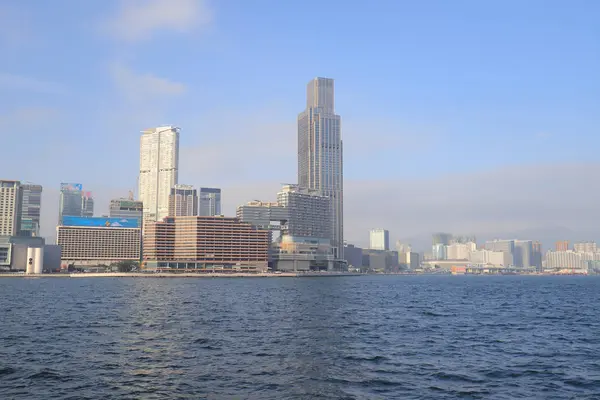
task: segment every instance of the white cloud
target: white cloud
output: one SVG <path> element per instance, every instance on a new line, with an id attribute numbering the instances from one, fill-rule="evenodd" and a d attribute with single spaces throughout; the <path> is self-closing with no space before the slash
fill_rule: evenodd
<path id="1" fill-rule="evenodd" d="M 159 77 L 150 73 L 138 73 L 132 70 L 124 64 L 116 62 L 110 65 L 110 72 L 117 88 L 126 99 L 133 102 L 139 101 L 146 102 L 150 102 L 160 97 L 176 96 L 184 93 L 186 89 L 184 84 Z"/>
<path id="2" fill-rule="evenodd" d="M 191 31 L 194 29 L 208 25 L 212 20 L 212 12 L 206 0 L 122 0 L 117 15 L 107 22 L 104 27 L 113 37 L 129 42 L 137 42 L 150 38 L 156 31 L 173 31 L 182 33 Z"/>

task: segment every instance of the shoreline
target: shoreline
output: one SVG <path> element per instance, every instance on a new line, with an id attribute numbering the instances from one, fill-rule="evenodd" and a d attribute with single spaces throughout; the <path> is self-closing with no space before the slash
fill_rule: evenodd
<path id="1" fill-rule="evenodd" d="M 134 272 L 128 273 L 110 272 L 108 273 L 62 273 L 40 274 L 4 273 L 0 273 L 0 279 L 3 278 L 205 278 L 286 278 L 309 277 L 338 277 L 361 276 L 454 276 L 458 277 L 463 276 L 475 276 L 479 277 L 490 276 L 528 276 L 537 277 L 560 276 L 594 276 L 591 274 L 506 274 L 438 274 L 416 273 L 385 273 L 367 274 L 363 273 L 329 272 L 317 273 L 319 272 L 305 273 L 300 272 L 264 273 L 160 273 L 152 273 Z"/>
<path id="2" fill-rule="evenodd" d="M 122 273 L 115 272 L 111 273 L 69 273 L 37 274 L 0 273 L 0 278 L 206 278 L 277 278 L 306 277 L 336 277 L 361 276 L 366 274 L 352 273 L 281 273 L 277 274 L 273 273 Z"/>

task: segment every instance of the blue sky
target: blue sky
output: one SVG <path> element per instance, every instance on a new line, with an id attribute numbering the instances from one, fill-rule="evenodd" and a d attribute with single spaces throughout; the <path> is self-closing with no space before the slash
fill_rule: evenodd
<path id="1" fill-rule="evenodd" d="M 579 204 L 564 192 L 573 185 L 589 195 L 597 181 L 600 116 L 600 3 L 593 0 L 553 1 L 400 1 L 150 0 L 146 1 L 6 0 L 0 3 L 0 126 L 3 142 L 15 149 L 0 157 L 1 177 L 38 182 L 45 186 L 43 230 L 51 236 L 56 215 L 58 185 L 62 181 L 80 182 L 97 196 L 99 213 L 106 212 L 109 197 L 125 194 L 136 186 L 140 130 L 163 123 L 181 126 L 181 183 L 224 187 L 225 212 L 233 213 L 236 205 L 255 198 L 273 199 L 280 183 L 296 181 L 296 115 L 304 108 L 305 84 L 317 75 L 336 79 L 336 108 L 343 121 L 346 189 L 346 237 L 364 243 L 369 228 L 379 226 L 390 229 L 394 238 L 437 230 L 498 232 L 558 225 L 595 235 L 595 228 L 589 224 L 590 213 L 596 213 L 594 202 Z M 493 202 L 495 213 L 471 214 L 469 204 Z M 540 203 L 550 203 L 547 214 L 539 214 Z M 449 199 L 463 196 L 469 200 L 450 205 Z M 415 190 L 432 202 L 415 201 Z M 441 210 L 457 218 L 433 216 Z M 378 207 L 364 206 L 376 196 Z M 568 210 L 557 220 L 557 208 Z M 492 187 L 499 195 L 485 197 Z"/>

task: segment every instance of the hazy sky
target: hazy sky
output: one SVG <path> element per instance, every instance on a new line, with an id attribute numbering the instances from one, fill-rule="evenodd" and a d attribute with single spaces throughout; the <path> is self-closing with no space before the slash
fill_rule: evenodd
<path id="1" fill-rule="evenodd" d="M 223 188 L 224 213 L 231 215 L 238 204 L 254 199 L 274 200 L 281 183 L 296 182 L 296 116 L 305 106 L 305 84 L 316 75 L 336 80 L 336 111 L 341 115 L 344 141 L 346 239 L 364 245 L 371 227 L 386 227 L 394 240 L 439 230 L 461 233 L 509 232 L 558 226 L 595 235 L 600 217 L 598 178 L 600 170 L 600 2 L 593 0 L 462 1 L 244 0 L 96 0 L 3 0 L 0 5 L 0 128 L 2 143 L 0 177 L 44 184 L 42 234 L 54 236 L 60 182 L 79 182 L 95 193 L 97 214 L 107 213 L 109 199 L 135 188 L 139 165 L 139 131 L 162 123 L 181 126 L 180 183 Z"/>

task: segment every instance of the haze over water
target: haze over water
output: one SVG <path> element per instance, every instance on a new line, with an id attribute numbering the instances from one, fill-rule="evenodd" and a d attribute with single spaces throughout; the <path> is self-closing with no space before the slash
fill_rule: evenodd
<path id="1" fill-rule="evenodd" d="M 438 276 L 369 276 L 340 278 L 132 279 L 0 279 L 2 334 L 0 338 L 0 398 L 5 399 L 346 399 L 435 399 L 596 398 L 600 390 L 600 277 L 460 277 Z"/>

